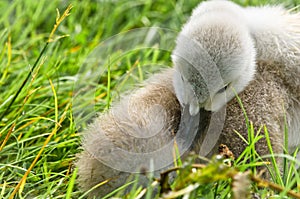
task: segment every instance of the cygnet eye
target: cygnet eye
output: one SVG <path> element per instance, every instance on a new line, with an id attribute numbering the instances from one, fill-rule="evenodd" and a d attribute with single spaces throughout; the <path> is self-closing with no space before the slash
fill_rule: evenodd
<path id="1" fill-rule="evenodd" d="M 219 94 L 225 92 L 229 85 L 228 83 L 227 85 L 226 85 L 218 91 L 216 92 Z"/>

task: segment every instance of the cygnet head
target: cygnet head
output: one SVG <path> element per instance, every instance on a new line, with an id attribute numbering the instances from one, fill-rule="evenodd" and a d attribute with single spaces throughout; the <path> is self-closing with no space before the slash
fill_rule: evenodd
<path id="1" fill-rule="evenodd" d="M 255 50 L 253 42 L 247 28 L 242 21 L 235 16 L 225 12 L 212 12 L 202 14 L 198 17 L 194 15 L 192 17 L 183 28 L 177 39 L 175 48 L 172 55 L 173 64 L 176 71 L 173 80 L 175 91 L 178 99 L 182 106 L 189 105 L 190 114 L 194 115 L 199 112 L 199 108 L 203 108 L 210 111 L 217 111 L 235 96 L 235 92 L 240 93 L 253 78 L 255 71 Z"/>

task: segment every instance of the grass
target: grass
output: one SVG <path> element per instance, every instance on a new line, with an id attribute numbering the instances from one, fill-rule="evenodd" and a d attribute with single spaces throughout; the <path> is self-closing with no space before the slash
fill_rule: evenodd
<path id="1" fill-rule="evenodd" d="M 123 0 L 115 1 L 111 0 L 61 1 L 63 0 L 42 1 L 2 0 L 0 4 L 1 15 L 0 20 L 0 116 L 2 113 L 0 124 L 0 198 L 85 198 L 85 193 L 80 192 L 76 186 L 76 168 L 74 168 L 75 154 L 80 151 L 80 132 L 97 112 L 108 109 L 112 100 L 117 100 L 120 93 L 127 91 L 134 85 L 140 83 L 159 68 L 171 66 L 170 53 L 174 44 L 174 38 L 199 0 L 179 1 Z M 178 189 L 194 185 L 190 195 L 201 198 L 228 198 L 232 196 L 231 184 L 232 178 L 226 180 L 222 177 L 228 177 L 226 171 L 220 178 L 209 181 L 206 185 L 196 186 L 194 182 L 204 177 L 199 174 L 192 179 L 188 174 L 185 180 L 186 184 L 176 185 Z M 162 30 L 163 40 L 159 47 L 154 42 L 152 48 L 144 48 L 140 49 L 132 43 L 133 39 L 124 42 L 128 48 L 118 49 L 113 47 L 118 41 L 111 37 L 119 33 L 127 35 L 119 38 L 123 39 L 138 33 L 142 34 L 146 31 L 130 33 L 124 33 L 132 29 L 152 26 L 166 28 Z M 300 182 L 294 163 L 290 163 L 290 167 L 286 166 L 283 179 L 279 178 L 278 173 L 274 174 L 275 182 L 284 187 L 293 187 Z M 54 25 L 57 16 L 56 7 L 62 14 L 69 4 L 73 5 L 70 15 L 63 20 L 52 37 L 55 41 L 48 43 L 45 51 L 43 51 Z M 257 5 L 269 3 L 277 3 L 281 1 L 244 1 L 235 1 L 243 5 Z M 252 189 L 264 196 L 278 194 L 268 189 L 258 189 L 256 184 Z M 283 1 L 289 8 L 300 4 L 299 0 Z M 93 79 L 80 79 L 79 75 L 90 74 L 94 70 L 100 73 L 94 73 Z M 236 162 L 236 167 L 245 170 L 252 165 L 245 166 L 243 160 Z M 135 198 L 141 191 L 137 185 L 128 198 Z M 248 156 L 255 152 L 255 148 L 249 148 L 243 155 Z M 252 141 L 260 138 L 249 128 Z M 185 173 L 191 169 L 192 162 L 189 162 L 190 167 L 186 167 L 178 173 Z M 205 169 L 216 169 L 220 164 L 213 168 L 210 163 Z M 88 88 L 93 92 L 81 92 L 83 88 Z M 285 193 L 281 193 L 278 197 L 284 197 Z M 19 190 L 14 191 L 19 183 Z M 267 133 L 264 127 L 261 131 Z M 95 77 L 99 81 L 95 84 Z M 151 197 L 148 191 L 147 198 Z"/>

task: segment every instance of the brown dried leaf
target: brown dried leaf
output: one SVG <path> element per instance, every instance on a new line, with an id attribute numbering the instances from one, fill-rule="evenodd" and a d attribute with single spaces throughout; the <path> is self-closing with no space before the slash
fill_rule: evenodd
<path id="1" fill-rule="evenodd" d="M 235 158 L 234 159 L 234 155 L 230 149 L 224 144 L 220 144 L 218 150 L 220 155 L 221 155 L 226 159 L 230 159 L 234 160 Z"/>

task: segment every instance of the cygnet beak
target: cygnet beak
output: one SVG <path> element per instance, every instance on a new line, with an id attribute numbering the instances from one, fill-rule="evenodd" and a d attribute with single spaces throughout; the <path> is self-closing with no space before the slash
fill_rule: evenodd
<path id="1" fill-rule="evenodd" d="M 204 106 L 203 106 L 205 110 L 210 111 L 212 111 L 212 102 L 209 98 L 205 104 L 204 102 Z"/>

